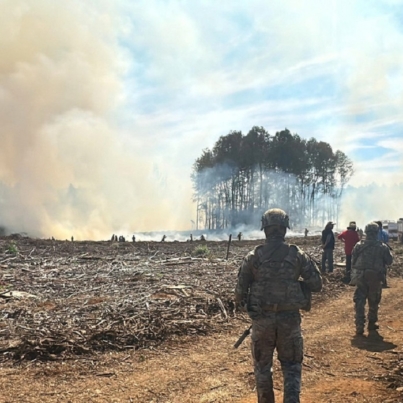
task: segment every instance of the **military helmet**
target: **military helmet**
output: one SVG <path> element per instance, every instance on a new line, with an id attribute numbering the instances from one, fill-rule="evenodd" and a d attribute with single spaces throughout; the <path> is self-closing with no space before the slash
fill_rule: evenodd
<path id="1" fill-rule="evenodd" d="M 282 209 L 276 208 L 275 208 L 267 210 L 262 217 L 262 221 L 261 230 L 262 230 L 266 227 L 274 225 L 279 225 L 284 227 L 289 228 L 289 218 L 287 214 Z"/>
<path id="2" fill-rule="evenodd" d="M 370 222 L 370 223 L 366 225 L 365 229 L 365 233 L 368 235 L 369 234 L 377 234 L 379 230 L 379 227 L 377 223 L 375 222 Z"/>

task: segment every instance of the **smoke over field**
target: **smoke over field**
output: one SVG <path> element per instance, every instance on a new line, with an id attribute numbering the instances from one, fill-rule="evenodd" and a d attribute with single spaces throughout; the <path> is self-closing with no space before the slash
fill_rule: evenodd
<path id="1" fill-rule="evenodd" d="M 358 226 L 364 228 L 370 221 L 377 220 L 392 220 L 396 221 L 403 216 L 403 208 L 400 202 L 403 197 L 403 186 L 397 184 L 389 186 L 380 186 L 373 184 L 368 186 L 356 187 L 349 187 L 346 191 L 342 202 L 340 218 L 337 224 L 338 229 L 347 227 L 350 221 L 356 221 Z"/>
<path id="2" fill-rule="evenodd" d="M 314 136 L 347 153 L 353 159 L 356 172 L 352 184 L 401 182 L 401 91 L 402 41 L 394 7 L 382 11 L 373 3 L 364 15 L 347 2 L 342 6 L 335 2 L 331 12 L 317 1 L 295 13 L 296 2 L 215 5 L 193 2 L 74 0 L 59 3 L 52 0 L 1 0 L 0 5 L 0 224 L 8 233 L 25 232 L 32 236 L 84 239 L 107 239 L 114 233 L 129 234 L 148 231 L 189 230 L 196 219 L 196 208 L 192 201 L 191 167 L 202 149 L 212 146 L 217 138 L 232 130 L 244 131 L 261 124 L 272 134 L 289 126 L 305 139 Z M 337 221 L 342 228 L 353 218 L 359 223 L 375 218 L 397 218 L 402 216 L 397 205 L 400 195 L 390 188 L 382 192 L 364 192 L 357 198 L 343 200 Z M 296 220 L 295 203 L 288 205 L 279 203 Z M 292 21 L 293 30 L 284 29 L 284 21 Z M 371 74 L 362 74 L 363 65 L 371 67 Z M 258 229 L 255 217 L 250 224 Z M 328 218 L 318 217 L 317 225 Z M 376 59 L 376 65 L 366 62 Z"/>
<path id="3" fill-rule="evenodd" d="M 0 224 L 6 227 L 8 232 L 26 232 L 33 236 L 54 236 L 58 238 L 97 239 L 104 237 L 114 230 L 146 230 L 151 228 L 180 227 L 176 217 L 183 208 L 181 199 L 175 205 L 161 193 L 168 180 L 159 173 L 157 161 L 151 162 L 140 140 L 143 133 L 134 133 L 132 141 L 128 143 L 118 125 L 119 112 L 125 101 L 123 81 L 129 65 L 118 42 L 118 36 L 124 26 L 113 7 L 100 2 L 99 9 L 78 1 L 58 3 L 48 0 L 29 1 L 7 0 L 0 3 L 0 116 L 1 136 L 0 159 Z M 190 214 L 185 210 L 186 223 L 190 223 Z M 190 193 L 185 201 L 189 205 Z"/>

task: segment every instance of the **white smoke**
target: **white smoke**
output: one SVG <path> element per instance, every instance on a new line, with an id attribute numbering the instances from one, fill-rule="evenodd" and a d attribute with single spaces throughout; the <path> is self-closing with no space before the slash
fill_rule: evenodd
<path id="1" fill-rule="evenodd" d="M 212 146 L 219 136 L 233 129 L 246 130 L 255 125 L 262 125 L 272 132 L 290 124 L 303 137 L 313 136 L 343 150 L 350 158 L 357 159 L 355 150 L 365 148 L 369 138 L 373 144 L 395 152 L 382 160 L 361 158 L 356 165 L 356 185 L 374 180 L 385 183 L 402 182 L 401 157 L 397 156 L 396 138 L 401 131 L 402 81 L 402 36 L 394 13 L 374 4 L 333 1 L 330 8 L 325 2 L 310 0 L 308 5 L 293 0 L 278 2 L 252 1 L 244 4 L 208 2 L 108 1 L 0 0 L 0 227 L 5 226 L 9 232 L 23 232 L 44 237 L 105 239 L 116 233 L 189 228 L 196 215 L 191 199 L 190 168 L 204 147 Z M 392 186 L 385 190 L 371 192 L 364 190 L 358 198 L 346 193 L 338 223 L 343 228 L 350 220 L 365 221 L 380 217 L 402 217 L 398 204 L 400 194 Z M 306 92 L 291 85 L 317 80 Z M 284 30 L 284 20 L 293 28 Z M 333 83 L 327 90 L 326 80 Z"/>
<path id="2" fill-rule="evenodd" d="M 87 3 L 74 0 L 70 2 L 6 0 L 0 3 L 0 113 L 1 135 L 0 160 L 0 225 L 6 227 L 9 232 L 22 231 L 34 236 L 54 236 L 58 238 L 103 238 L 115 230 L 141 230 L 181 225 L 176 222 L 179 211 L 184 210 L 187 224 L 190 218 L 189 200 L 179 200 L 172 208 L 172 199 L 167 199 L 161 191 L 168 180 L 155 173 L 155 162 L 148 157 L 147 150 L 141 150 L 143 133 L 134 133 L 132 140 L 120 130 L 116 117 L 125 100 L 124 78 L 130 63 L 119 43 L 119 35 L 125 24 L 113 6 L 101 1 L 96 8 L 92 2 Z M 177 187 L 182 193 L 185 188 L 178 183 Z M 172 189 L 176 183 L 169 183 Z"/>
<path id="3" fill-rule="evenodd" d="M 341 209 L 340 219 L 337 226 L 338 229 L 344 229 L 348 226 L 350 221 L 356 221 L 357 227 L 364 228 L 370 221 L 387 220 L 396 221 L 403 216 L 403 207 L 399 201 L 403 199 L 403 184 L 385 185 L 380 185 L 372 184 L 367 186 L 355 187 L 348 187 L 343 198 Z"/>

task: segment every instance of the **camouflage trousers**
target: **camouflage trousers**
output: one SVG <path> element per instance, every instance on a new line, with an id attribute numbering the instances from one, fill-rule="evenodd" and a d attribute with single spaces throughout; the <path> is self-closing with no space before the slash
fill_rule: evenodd
<path id="1" fill-rule="evenodd" d="M 252 320 L 252 353 L 254 361 L 254 370 L 258 399 L 258 403 L 274 403 L 273 381 L 272 376 L 273 354 L 276 348 L 278 358 L 281 364 L 284 380 L 284 403 L 300 403 L 301 376 L 303 355 L 303 340 L 301 332 L 301 318 L 298 311 L 284 311 L 282 312 L 265 312 L 261 318 Z"/>
<path id="2" fill-rule="evenodd" d="M 353 299 L 355 306 L 355 322 L 356 330 L 360 331 L 364 330 L 365 324 L 365 307 L 367 299 L 368 301 L 368 322 L 372 322 L 374 323 L 378 321 L 378 311 L 382 293 L 382 275 L 380 272 L 365 270 L 361 279 L 357 283 L 357 287 L 355 291 Z"/>

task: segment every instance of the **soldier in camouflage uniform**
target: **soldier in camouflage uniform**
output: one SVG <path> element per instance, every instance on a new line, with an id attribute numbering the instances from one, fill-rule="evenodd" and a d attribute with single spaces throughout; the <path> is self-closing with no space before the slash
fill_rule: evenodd
<path id="1" fill-rule="evenodd" d="M 322 280 L 319 270 L 309 256 L 296 246 L 287 244 L 284 239 L 289 223 L 289 218 L 282 209 L 270 209 L 262 216 L 262 228 L 265 232 L 266 238 L 266 243 L 257 247 L 245 257 L 239 272 L 235 294 L 236 300 L 241 307 L 245 307 L 252 320 L 252 351 L 258 399 L 258 403 L 270 403 L 274 402 L 272 374 L 273 354 L 276 348 L 284 377 L 284 403 L 299 403 L 303 354 L 303 340 L 300 326 L 301 322 L 300 309 L 310 310 L 310 291 L 317 292 L 322 289 Z"/>
<path id="2" fill-rule="evenodd" d="M 382 281 L 384 276 L 386 265 L 390 265 L 393 261 L 393 257 L 388 246 L 377 239 L 379 229 L 377 223 L 371 222 L 365 227 L 366 239 L 356 244 L 352 253 L 352 276 L 350 284 L 358 286 L 355 291 L 353 300 L 355 305 L 355 323 L 357 335 L 363 335 L 365 324 L 365 309 L 366 301 L 368 300 L 369 309 L 368 314 L 368 330 L 375 330 L 380 327 L 375 323 L 378 321 L 378 310 L 382 292 Z"/>

